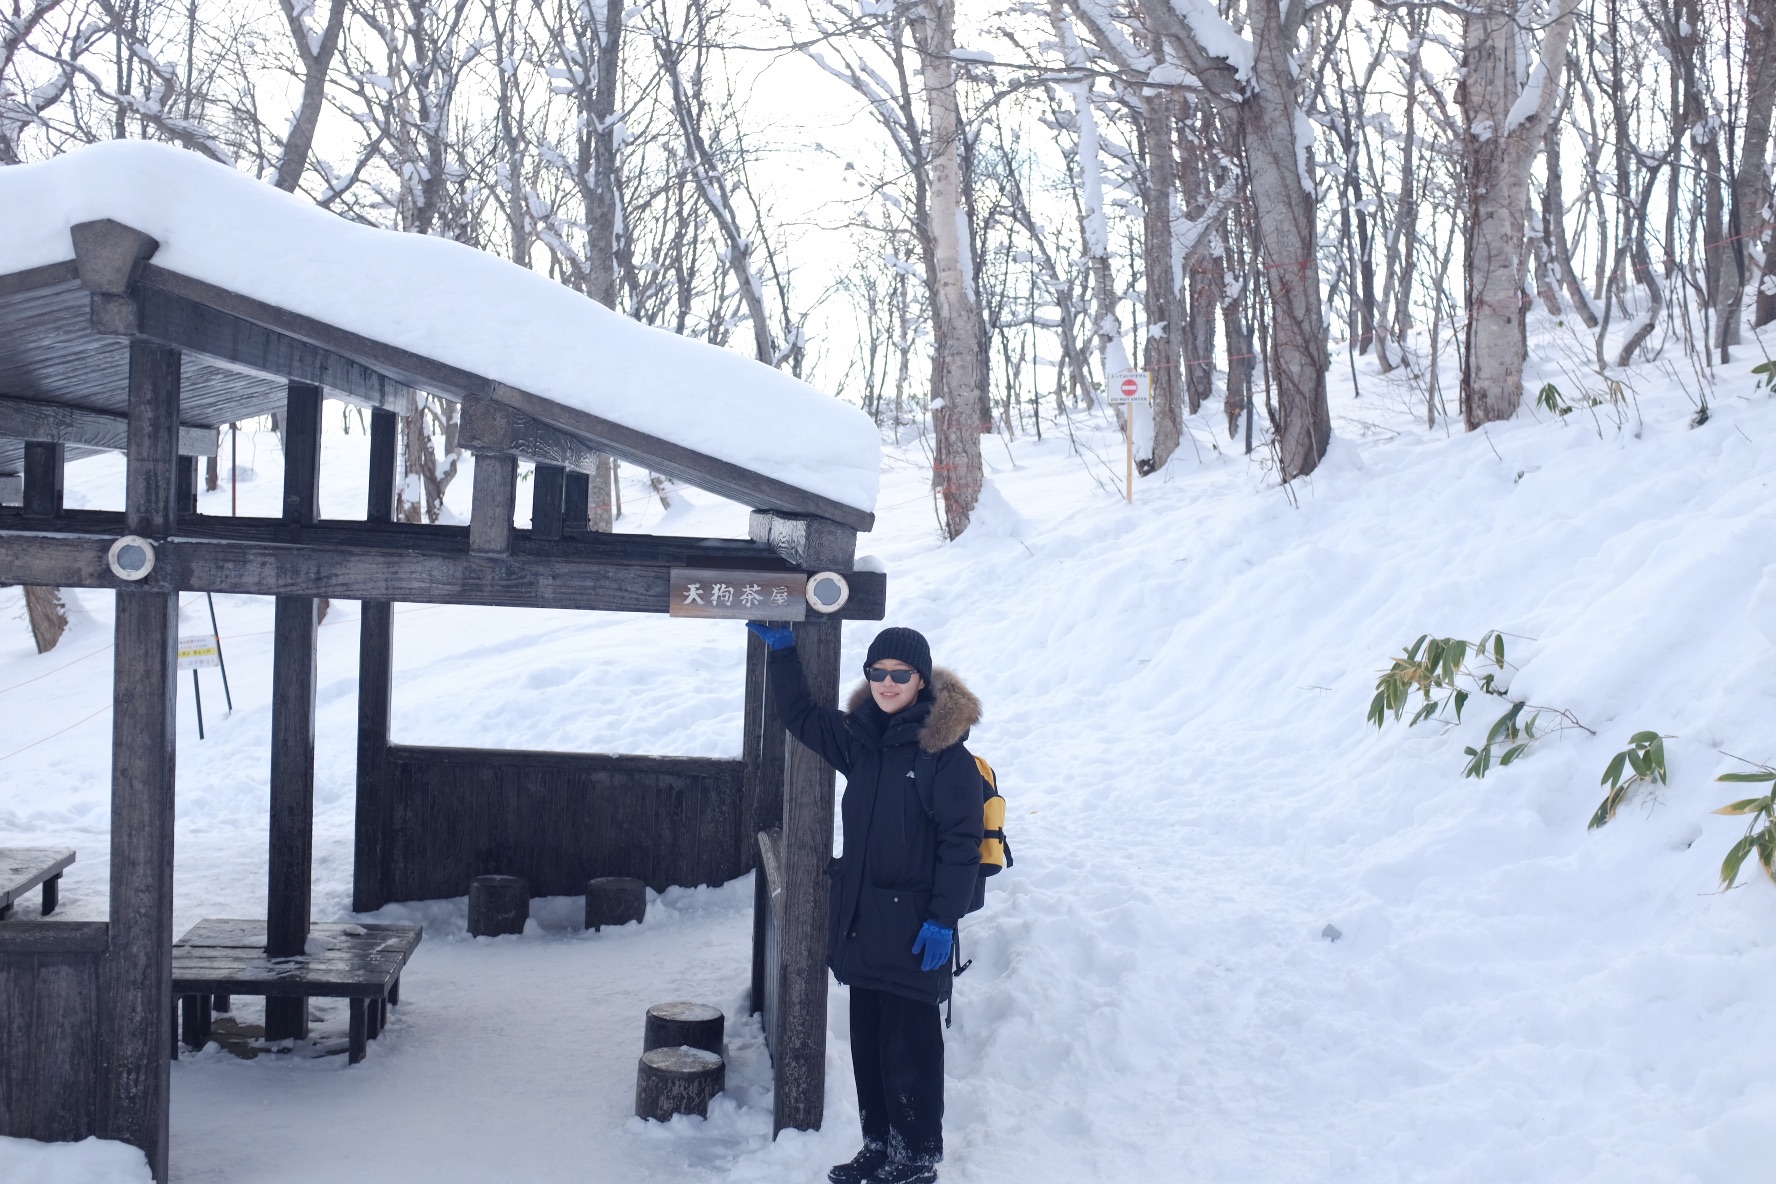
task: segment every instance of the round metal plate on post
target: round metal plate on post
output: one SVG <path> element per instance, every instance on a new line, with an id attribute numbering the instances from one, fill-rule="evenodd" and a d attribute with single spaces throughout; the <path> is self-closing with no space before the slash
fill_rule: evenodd
<path id="1" fill-rule="evenodd" d="M 111 572 L 119 578 L 128 581 L 138 581 L 150 574 L 154 568 L 156 555 L 154 543 L 137 535 L 126 535 L 117 539 L 108 550 L 107 561 Z"/>
<path id="2" fill-rule="evenodd" d="M 823 614 L 831 614 L 843 608 L 848 601 L 850 590 L 848 582 L 842 574 L 823 570 L 810 576 L 806 585 L 806 600 L 809 607 Z"/>

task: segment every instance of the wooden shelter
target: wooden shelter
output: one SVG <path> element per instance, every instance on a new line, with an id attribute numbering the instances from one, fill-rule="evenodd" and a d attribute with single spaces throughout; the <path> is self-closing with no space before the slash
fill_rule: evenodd
<path id="1" fill-rule="evenodd" d="M 837 701 L 841 621 L 883 617 L 886 576 L 854 569 L 855 538 L 873 515 L 745 467 L 157 265 L 155 239 L 111 220 L 74 225 L 66 262 L 0 276 L 0 503 L 0 564 L 0 583 L 113 590 L 116 606 L 109 921 L 0 923 L 0 1134 L 56 1141 L 99 1135 L 143 1147 L 158 1180 L 167 1173 L 172 924 L 176 649 L 181 590 L 276 597 L 266 954 L 300 955 L 310 930 L 317 597 L 362 601 L 354 908 L 371 911 L 391 900 L 462 895 L 476 873 L 522 874 L 539 894 L 579 892 L 593 875 L 634 875 L 654 885 L 717 883 L 759 866 L 752 977 L 754 1008 L 764 1012 L 776 1074 L 776 1128 L 819 1126 L 824 1088 L 826 867 L 832 849 L 833 771 L 800 746 L 787 745 L 766 693 L 763 645 L 748 633 L 743 757 L 729 760 L 423 748 L 390 744 L 392 605 L 398 601 L 667 613 L 677 571 L 735 573 L 768 582 L 833 571 L 849 582 L 849 599 L 835 612 L 760 609 L 744 615 L 792 620 L 817 698 Z M 749 539 L 698 539 L 589 532 L 586 474 L 601 451 L 754 507 Z M 461 444 L 476 453 L 470 526 L 414 525 L 393 521 L 397 419 L 418 390 L 461 402 Z M 274 520 L 197 514 L 197 456 L 215 452 L 218 425 L 274 411 L 284 414 L 284 513 Z M 372 408 L 369 496 L 363 520 L 324 520 L 318 513 L 322 405 L 330 397 Z M 102 448 L 127 453 L 126 508 L 120 513 L 65 509 L 60 492 L 66 460 Z M 531 528 L 513 526 L 519 460 L 536 463 Z M 307 1007 L 268 1000 L 268 1036 L 301 1032 Z"/>

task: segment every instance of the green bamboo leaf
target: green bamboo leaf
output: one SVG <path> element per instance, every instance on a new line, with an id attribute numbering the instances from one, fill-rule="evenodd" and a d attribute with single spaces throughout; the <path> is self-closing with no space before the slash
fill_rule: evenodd
<path id="1" fill-rule="evenodd" d="M 1776 781 L 1776 771 L 1765 771 L 1754 773 L 1728 773 L 1719 776 L 1715 779 L 1719 782 L 1748 783 Z"/>
<path id="2" fill-rule="evenodd" d="M 1631 743 L 1643 746 L 1648 746 L 1660 740 L 1659 734 L 1652 731 L 1644 731 L 1634 734 L 1631 738 Z"/>
<path id="3" fill-rule="evenodd" d="M 1610 761 L 1599 783 L 1614 786 L 1620 782 L 1628 755 L 1628 752 L 1619 752 Z"/>
<path id="4" fill-rule="evenodd" d="M 1730 888 L 1734 886 L 1741 867 L 1752 848 L 1753 837 L 1747 834 L 1734 844 L 1722 864 L 1720 876 L 1721 882 L 1725 887 Z"/>
<path id="5" fill-rule="evenodd" d="M 1766 812 L 1771 806 L 1771 796 L 1760 798 L 1744 799 L 1712 811 L 1718 815 L 1733 816 L 1755 814 Z"/>
<path id="6" fill-rule="evenodd" d="M 1495 662 L 1502 667 L 1505 663 L 1505 643 L 1503 635 L 1496 632 L 1493 637 L 1493 650 Z"/>
<path id="7" fill-rule="evenodd" d="M 1499 762 L 1501 767 L 1509 765 L 1526 751 L 1529 746 L 1528 743 L 1520 743 L 1508 749 L 1502 756 Z"/>

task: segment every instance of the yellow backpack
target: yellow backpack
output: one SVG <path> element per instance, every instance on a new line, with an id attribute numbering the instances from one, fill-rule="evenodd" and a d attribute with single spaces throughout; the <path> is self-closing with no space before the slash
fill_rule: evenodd
<path id="1" fill-rule="evenodd" d="M 1005 832 L 1006 801 L 998 792 L 996 773 L 987 761 L 975 754 L 973 758 L 981 777 L 983 790 L 983 837 L 980 849 L 979 873 L 967 913 L 975 912 L 984 906 L 986 879 L 1013 865 L 1014 861 Z M 935 817 L 932 801 L 931 781 L 935 773 L 936 756 L 921 750 L 915 762 L 915 780 L 921 803 L 928 816 Z"/>

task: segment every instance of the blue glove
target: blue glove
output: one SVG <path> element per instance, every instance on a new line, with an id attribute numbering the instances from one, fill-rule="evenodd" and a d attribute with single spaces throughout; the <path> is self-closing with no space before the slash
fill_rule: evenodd
<path id="1" fill-rule="evenodd" d="M 796 647 L 795 633 L 788 626 L 756 621 L 747 621 L 747 628 L 761 638 L 771 651 L 781 651 Z"/>
<path id="2" fill-rule="evenodd" d="M 954 930 L 944 926 L 933 920 L 926 920 L 923 925 L 912 949 L 913 954 L 923 953 L 921 969 L 927 972 L 935 970 L 947 964 L 951 959 L 954 937 Z"/>

